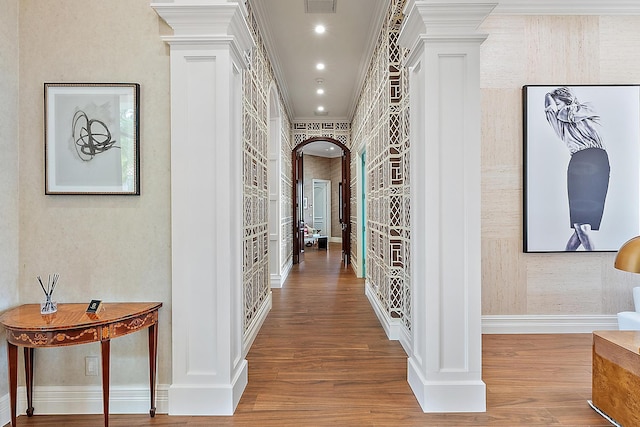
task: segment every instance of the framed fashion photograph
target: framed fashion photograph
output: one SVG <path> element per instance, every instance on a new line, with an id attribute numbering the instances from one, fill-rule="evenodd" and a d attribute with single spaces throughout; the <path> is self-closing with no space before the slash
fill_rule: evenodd
<path id="1" fill-rule="evenodd" d="M 44 83 L 45 137 L 45 195 L 140 195 L 139 122 L 139 84 L 133 83 Z"/>
<path id="2" fill-rule="evenodd" d="M 524 252 L 562 252 L 617 251 L 626 241 L 640 233 L 640 85 L 529 85 L 523 87 L 524 159 L 523 165 L 524 203 Z"/>

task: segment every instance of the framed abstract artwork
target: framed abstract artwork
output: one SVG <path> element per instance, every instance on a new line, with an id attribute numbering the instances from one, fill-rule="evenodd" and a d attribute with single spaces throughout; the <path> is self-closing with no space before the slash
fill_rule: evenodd
<path id="1" fill-rule="evenodd" d="M 524 252 L 617 251 L 623 243 L 640 233 L 640 85 L 529 85 L 523 87 L 524 193 L 524 230 L 523 234 Z"/>
<path id="2" fill-rule="evenodd" d="M 45 138 L 45 194 L 94 195 L 140 195 L 139 122 L 139 83 L 44 83 Z"/>

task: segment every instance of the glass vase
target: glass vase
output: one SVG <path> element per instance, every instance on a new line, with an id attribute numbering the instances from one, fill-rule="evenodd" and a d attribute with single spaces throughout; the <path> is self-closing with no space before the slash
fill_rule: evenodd
<path id="1" fill-rule="evenodd" d="M 41 302 L 41 314 L 49 314 L 57 312 L 57 302 L 52 300 L 52 297 L 48 294 L 45 299 L 45 301 Z"/>

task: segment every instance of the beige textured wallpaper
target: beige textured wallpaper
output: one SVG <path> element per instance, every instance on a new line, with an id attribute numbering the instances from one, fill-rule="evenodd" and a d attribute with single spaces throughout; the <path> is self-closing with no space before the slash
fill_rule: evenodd
<path id="1" fill-rule="evenodd" d="M 521 87 L 530 84 L 607 84 L 640 82 L 640 58 L 634 50 L 640 38 L 640 17 L 616 17 L 490 16 L 480 30 L 490 35 L 481 48 L 482 123 L 482 247 L 483 315 L 526 314 L 611 314 L 632 308 L 631 287 L 640 285 L 640 276 L 613 269 L 614 253 L 593 253 L 525 254 L 522 249 L 523 147 L 522 136 L 523 132 Z"/>
<path id="2" fill-rule="evenodd" d="M 170 31 L 145 0 L 64 0 L 52 2 L 21 0 L 19 13 L 20 25 L 20 263 L 19 293 L 22 304 L 38 302 L 42 294 L 36 281 L 36 275 L 60 274 L 56 295 L 59 302 L 87 302 L 92 299 L 107 301 L 162 301 L 165 307 L 160 311 L 158 384 L 170 383 L 171 365 L 170 311 L 171 307 L 170 208 L 170 111 L 169 50 L 159 36 Z M 140 120 L 141 196 L 48 196 L 44 195 L 43 86 L 45 82 L 123 82 L 140 84 Z M 100 377 L 84 376 L 84 356 L 100 354 L 98 343 L 40 352 L 35 362 L 39 385 L 100 385 Z M 147 384 L 147 335 L 141 332 L 118 339 L 111 344 L 111 384 Z"/>
<path id="3" fill-rule="evenodd" d="M 18 0 L 0 0 L 0 77 L 0 153 L 0 222 L 0 255 L 3 259 L 0 263 L 0 312 L 16 304 L 18 297 L 17 289 L 19 270 L 18 252 L 19 220 L 18 173 L 19 169 L 18 119 Z M 5 346 L 5 330 L 0 327 L 0 360 L 0 397 L 8 394 L 7 361 Z"/>

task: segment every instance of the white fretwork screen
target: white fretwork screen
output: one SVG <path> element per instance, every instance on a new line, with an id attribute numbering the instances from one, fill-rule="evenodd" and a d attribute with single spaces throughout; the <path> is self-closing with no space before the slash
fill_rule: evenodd
<path id="1" fill-rule="evenodd" d="M 335 139 L 342 143 L 348 148 L 350 148 L 350 126 L 349 122 L 340 121 L 338 122 L 312 122 L 306 121 L 304 122 L 297 122 L 293 124 L 294 145 L 296 146 L 307 139 L 314 137 L 327 137 Z"/>
<path id="2" fill-rule="evenodd" d="M 364 147 L 366 154 L 367 245 L 366 264 L 367 284 L 390 319 L 398 319 L 408 332 L 411 328 L 410 226 L 409 137 L 409 116 L 408 75 L 402 64 L 402 59 L 409 53 L 398 45 L 398 38 L 403 17 L 402 13 L 406 0 L 394 0 L 390 2 L 385 22 L 379 36 L 352 124 L 353 152 L 360 152 Z M 354 162 L 352 166 L 352 178 L 356 171 Z"/>
<path id="3" fill-rule="evenodd" d="M 243 80 L 243 213 L 243 280 L 244 330 L 245 334 L 256 319 L 256 315 L 265 302 L 270 292 L 268 243 L 268 116 L 269 88 L 274 76 L 249 0 L 246 2 L 248 14 L 247 19 L 256 44 L 251 56 L 251 66 L 244 71 Z M 281 176 L 283 213 L 281 223 L 283 240 L 288 242 L 282 249 L 283 265 L 291 260 L 292 223 L 291 214 L 291 162 L 290 158 L 291 146 L 289 133 L 290 123 L 280 98 L 279 104 L 282 126 L 281 139 L 282 161 Z"/>

